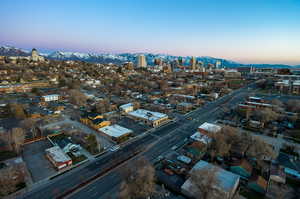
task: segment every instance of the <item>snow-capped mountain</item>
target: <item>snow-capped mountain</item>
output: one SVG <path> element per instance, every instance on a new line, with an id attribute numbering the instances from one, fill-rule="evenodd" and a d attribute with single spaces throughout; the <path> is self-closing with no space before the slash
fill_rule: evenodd
<path id="1" fill-rule="evenodd" d="M 39 53 L 43 56 L 48 59 L 59 60 L 67 60 L 82 61 L 98 63 L 108 63 L 121 64 L 127 61 L 136 62 L 136 57 L 141 54 L 145 55 L 146 60 L 149 65 L 154 65 L 154 58 L 160 58 L 166 62 L 171 62 L 175 60 L 178 60 L 179 56 L 175 56 L 166 54 L 140 53 L 131 53 L 109 54 L 110 53 L 102 54 L 90 53 L 68 52 L 57 51 L 50 53 Z M 201 57 L 196 57 L 197 61 L 202 61 L 205 65 L 209 63 L 214 65 L 217 61 L 221 61 L 222 65 L 226 67 L 230 67 L 251 66 L 248 64 L 243 64 L 235 62 L 234 61 L 206 56 L 199 56 Z M 30 52 L 22 49 L 9 46 L 2 46 L 0 49 L 0 55 L 5 56 L 29 56 Z M 250 65 L 258 68 L 266 67 L 271 68 L 299 68 L 300 66 L 294 66 L 278 64 L 253 64 Z M 189 65 L 190 61 L 192 57 L 190 55 L 185 57 L 180 57 L 183 59 L 184 65 Z"/>
<path id="2" fill-rule="evenodd" d="M 28 56 L 31 54 L 28 51 L 21 49 L 10 46 L 1 46 L 0 49 L 0 55 L 5 56 Z"/>
<path id="3" fill-rule="evenodd" d="M 49 59 L 64 60 L 71 60 L 86 61 L 90 62 L 109 63 L 118 63 L 122 62 L 127 61 L 127 58 L 123 56 L 111 54 L 100 54 L 84 53 L 72 52 L 68 52 L 54 51 L 56 52 L 51 53 L 47 56 L 45 56 Z"/>

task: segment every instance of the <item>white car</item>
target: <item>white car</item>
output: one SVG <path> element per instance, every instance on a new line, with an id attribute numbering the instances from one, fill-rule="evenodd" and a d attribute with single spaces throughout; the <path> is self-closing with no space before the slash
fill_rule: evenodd
<path id="1" fill-rule="evenodd" d="M 118 145 L 114 145 L 116 146 L 112 146 L 109 150 L 113 152 L 119 150 L 120 148 L 120 146 Z"/>

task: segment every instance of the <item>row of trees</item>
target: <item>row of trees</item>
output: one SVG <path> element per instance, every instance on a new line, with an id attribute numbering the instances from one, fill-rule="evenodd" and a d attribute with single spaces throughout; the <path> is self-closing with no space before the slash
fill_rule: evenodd
<path id="1" fill-rule="evenodd" d="M 265 157 L 275 158 L 275 153 L 272 147 L 259 138 L 260 137 L 253 136 L 247 133 L 238 132 L 236 128 L 226 126 L 222 130 L 222 132 L 214 134 L 212 141 L 209 145 L 207 150 L 212 157 L 219 156 L 223 157 L 230 155 L 230 152 L 233 146 L 239 145 L 241 149 L 244 149 L 244 154 L 248 157 L 256 159 L 259 166 L 262 166 L 262 162 Z"/>

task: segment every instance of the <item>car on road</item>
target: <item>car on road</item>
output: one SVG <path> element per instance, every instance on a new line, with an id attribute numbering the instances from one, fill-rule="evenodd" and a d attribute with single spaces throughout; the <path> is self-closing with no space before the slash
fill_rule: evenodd
<path id="1" fill-rule="evenodd" d="M 116 146 L 112 146 L 109 150 L 113 152 L 114 152 L 120 149 L 120 146 L 118 145 L 114 145 Z"/>
<path id="2" fill-rule="evenodd" d="M 190 120 L 194 119 L 191 117 L 186 118 L 189 120 Z"/>

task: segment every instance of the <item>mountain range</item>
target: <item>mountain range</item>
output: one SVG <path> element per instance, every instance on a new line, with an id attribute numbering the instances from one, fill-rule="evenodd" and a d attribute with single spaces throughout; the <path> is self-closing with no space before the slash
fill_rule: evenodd
<path id="1" fill-rule="evenodd" d="M 39 53 L 43 56 L 48 59 L 57 60 L 66 60 L 83 61 L 97 63 L 109 63 L 120 64 L 129 61 L 136 62 L 136 57 L 141 54 L 145 55 L 147 63 L 150 65 L 154 65 L 154 58 L 160 58 L 167 62 L 171 62 L 178 59 L 180 56 L 176 56 L 164 54 L 142 53 L 132 53 L 110 54 L 106 53 L 100 54 L 90 53 L 68 52 L 56 51 L 51 53 Z M 238 67 L 244 67 L 251 66 L 259 68 L 300 68 L 300 65 L 295 66 L 279 64 L 243 64 L 233 61 L 224 59 L 205 56 L 196 57 L 197 60 L 203 62 L 205 65 L 209 63 L 214 64 L 218 61 L 221 61 L 222 66 L 231 68 Z M 10 46 L 0 46 L 0 56 L 30 56 L 30 52 L 26 50 Z M 191 56 L 182 57 L 185 65 L 189 64 Z"/>

